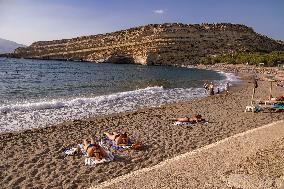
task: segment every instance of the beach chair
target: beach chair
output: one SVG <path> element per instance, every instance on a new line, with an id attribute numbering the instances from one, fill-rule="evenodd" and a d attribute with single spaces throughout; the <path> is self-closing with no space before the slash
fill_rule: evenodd
<path id="1" fill-rule="evenodd" d="M 275 104 L 272 106 L 272 110 L 279 111 L 283 111 L 284 109 L 284 105 L 282 101 L 282 104 Z"/>
<path id="2" fill-rule="evenodd" d="M 284 109 L 284 104 L 276 104 L 272 105 L 261 105 L 262 110 L 265 111 L 269 111 L 270 113 L 274 111 L 275 112 L 279 111 L 283 111 Z"/>
<path id="3" fill-rule="evenodd" d="M 262 106 L 258 104 L 254 104 L 256 105 L 252 105 L 246 106 L 245 111 L 246 112 L 254 112 L 252 113 L 263 111 L 263 106 Z"/>
<path id="4" fill-rule="evenodd" d="M 255 112 L 255 106 L 251 105 L 247 106 L 246 105 L 245 112 Z"/>
<path id="5" fill-rule="evenodd" d="M 263 102 L 266 104 L 264 105 L 272 105 L 280 103 L 283 103 L 284 101 L 268 100 Z"/>

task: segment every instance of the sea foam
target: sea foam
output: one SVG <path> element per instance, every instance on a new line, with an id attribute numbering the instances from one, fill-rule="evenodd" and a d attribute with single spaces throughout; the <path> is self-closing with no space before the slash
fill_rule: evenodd
<path id="1" fill-rule="evenodd" d="M 207 96 L 203 88 L 183 88 L 165 89 L 161 86 L 156 86 L 154 87 L 149 87 L 142 89 L 117 93 L 89 98 L 75 98 L 57 99 L 37 102 L 5 105 L 0 106 L 0 132 L 4 132 L 25 129 L 44 127 L 70 120 L 81 119 L 103 115 L 107 115 L 115 113 L 128 112 L 147 107 L 157 107 L 167 103 L 191 100 Z M 232 74 L 220 72 L 222 74 L 226 76 L 226 79 L 221 81 L 216 81 L 216 85 L 221 91 L 225 89 L 226 82 L 234 83 L 239 79 Z"/>

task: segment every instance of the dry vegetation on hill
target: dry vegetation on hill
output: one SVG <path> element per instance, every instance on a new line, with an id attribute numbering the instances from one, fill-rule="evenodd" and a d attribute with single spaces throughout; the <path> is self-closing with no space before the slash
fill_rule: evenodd
<path id="1" fill-rule="evenodd" d="M 95 62 L 129 63 L 146 64 L 161 64 L 165 65 L 180 64 L 194 64 L 199 62 L 201 58 L 210 55 L 216 55 L 240 52 L 269 52 L 279 50 L 284 50 L 284 45 L 274 40 L 262 35 L 255 33 L 252 28 L 243 25 L 223 23 L 217 24 L 196 24 L 192 25 L 186 24 L 174 23 L 172 24 L 153 24 L 110 33 L 66 39 L 50 41 L 42 41 L 33 43 L 31 46 L 24 48 L 19 48 L 13 53 L 8 56 L 19 58 L 29 58 L 88 61 Z"/>

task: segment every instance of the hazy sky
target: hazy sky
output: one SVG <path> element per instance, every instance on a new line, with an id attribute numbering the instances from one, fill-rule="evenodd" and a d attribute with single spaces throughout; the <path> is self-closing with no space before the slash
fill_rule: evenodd
<path id="1" fill-rule="evenodd" d="M 284 0 L 99 0 L 8 0 L 0 0 L 0 38 L 5 38 L 20 43 L 28 45 L 35 41 L 68 38 L 85 35 L 96 34 L 115 31 L 132 27 L 153 23 L 179 22 L 186 23 L 202 23 L 206 22 L 210 23 L 225 22 L 244 24 L 253 28 L 257 32 L 272 38 L 277 39 L 284 40 Z"/>

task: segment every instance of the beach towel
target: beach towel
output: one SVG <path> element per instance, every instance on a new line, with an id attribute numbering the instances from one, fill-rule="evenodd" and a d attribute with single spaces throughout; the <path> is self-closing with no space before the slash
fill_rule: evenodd
<path id="1" fill-rule="evenodd" d="M 116 145 L 115 141 L 109 139 L 108 137 L 104 136 L 103 136 L 101 140 L 101 143 L 106 143 L 106 145 L 115 150 L 124 151 L 122 150 L 130 149 L 134 143 L 131 139 L 128 140 L 128 144 L 124 146 L 120 146 Z"/>
<path id="2" fill-rule="evenodd" d="M 184 122 L 176 121 L 172 124 L 177 125 L 193 125 L 193 123 L 189 122 Z"/>
<path id="3" fill-rule="evenodd" d="M 111 151 L 109 151 L 109 150 L 103 143 L 99 142 L 98 144 L 107 152 L 108 156 L 109 157 L 104 158 L 101 160 L 95 160 L 89 157 L 88 157 L 87 153 L 84 148 L 84 145 L 83 144 L 79 144 L 79 146 L 83 155 L 86 156 L 85 161 L 85 165 L 90 166 L 92 166 L 96 164 L 99 164 L 107 162 L 113 161 L 114 157 Z"/>
<path id="4" fill-rule="evenodd" d="M 273 108 L 278 109 L 284 109 L 284 104 L 277 104 L 273 105 Z"/>
<path id="5" fill-rule="evenodd" d="M 65 148 L 63 149 L 64 153 L 64 157 L 69 156 L 75 156 L 80 155 L 78 149 L 79 148 Z"/>

